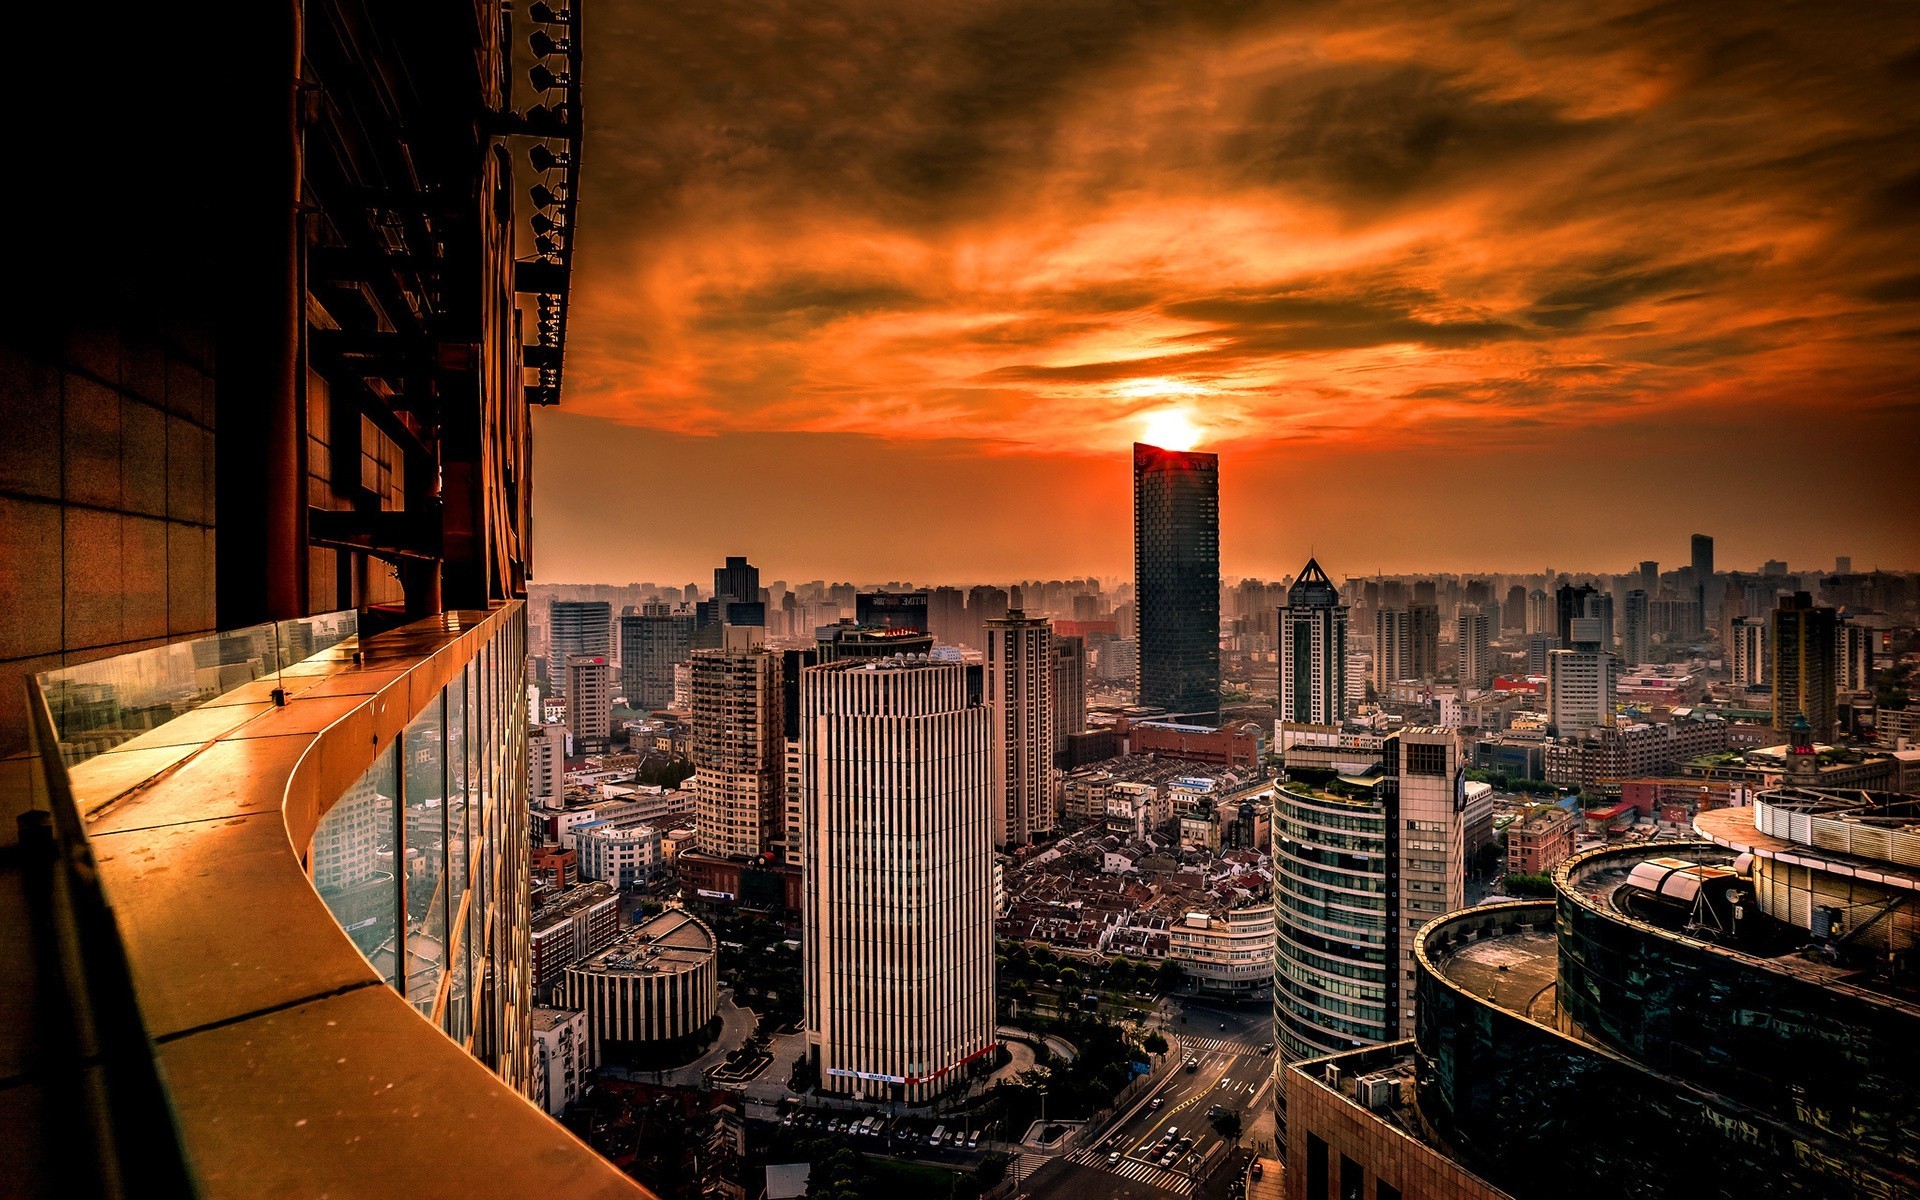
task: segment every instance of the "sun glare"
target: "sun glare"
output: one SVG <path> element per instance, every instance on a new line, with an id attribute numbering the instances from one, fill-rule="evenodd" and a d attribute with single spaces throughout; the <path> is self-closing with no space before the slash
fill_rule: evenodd
<path id="1" fill-rule="evenodd" d="M 1193 449 L 1203 437 L 1203 430 L 1195 424 L 1187 410 L 1179 408 L 1152 411 L 1145 415 L 1143 441 L 1165 449 L 1185 451 Z"/>

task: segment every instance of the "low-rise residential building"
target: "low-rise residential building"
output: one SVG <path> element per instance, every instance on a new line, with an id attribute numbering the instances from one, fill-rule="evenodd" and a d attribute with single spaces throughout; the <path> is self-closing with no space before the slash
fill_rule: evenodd
<path id="1" fill-rule="evenodd" d="M 1544 875 L 1573 854 L 1578 821 L 1572 812 L 1555 805 L 1542 805 L 1523 813 L 1507 826 L 1507 872 L 1511 874 Z"/>

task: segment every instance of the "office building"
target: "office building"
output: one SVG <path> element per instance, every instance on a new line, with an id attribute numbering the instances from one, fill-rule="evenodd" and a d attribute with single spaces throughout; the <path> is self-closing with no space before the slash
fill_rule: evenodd
<path id="1" fill-rule="evenodd" d="M 1326 787 L 1289 780 L 1274 793 L 1272 827 L 1277 934 L 1273 986 L 1276 1043 L 1287 1061 L 1402 1038 L 1412 1032 L 1412 960 L 1415 932 L 1429 921 L 1465 904 L 1465 766 L 1458 736 L 1448 729 L 1410 728 L 1378 740 L 1345 739 L 1334 753 L 1356 768 Z"/>
<path id="2" fill-rule="evenodd" d="M 1691 538 L 1691 565 L 1696 582 L 1699 586 L 1704 586 L 1715 576 L 1714 540 L 1711 536 L 1703 534 L 1694 534 Z"/>
<path id="3" fill-rule="evenodd" d="M 930 621 L 929 593 L 925 590 L 908 592 L 863 592 L 856 594 L 855 623 L 862 626 L 912 629 L 922 633 L 930 633 L 932 629 Z"/>
<path id="4" fill-rule="evenodd" d="M 1639 563 L 1637 571 L 1637 581 L 1639 589 L 1650 596 L 1656 594 L 1659 589 L 1659 565 L 1657 561 L 1648 560 Z"/>
<path id="5" fill-rule="evenodd" d="M 1502 619 L 1501 628 L 1502 633 L 1524 634 L 1528 628 L 1528 591 L 1522 586 L 1517 584 L 1510 587 L 1501 608 Z"/>
<path id="6" fill-rule="evenodd" d="M 1491 648 L 1492 620 L 1484 610 L 1469 606 L 1461 609 L 1456 619 L 1456 680 L 1465 688 L 1483 689 L 1490 686 L 1494 674 Z"/>
<path id="7" fill-rule="evenodd" d="M 1006 589 L 988 585 L 976 585 L 968 590 L 966 615 L 968 635 L 963 641 L 976 648 L 984 648 L 986 622 L 1004 617 L 1009 610 L 1009 594 Z"/>
<path id="8" fill-rule="evenodd" d="M 1235 905 L 1187 913 L 1167 926 L 1167 960 L 1178 964 L 1196 992 L 1237 1000 L 1255 998 L 1271 986 L 1275 943 L 1275 910 L 1272 902 L 1248 901 Z M 1200 823 L 1215 833 L 1213 849 L 1218 849 L 1218 819 L 1209 807 Z"/>
<path id="9" fill-rule="evenodd" d="M 564 662 L 567 696 L 567 731 L 574 753 L 582 755 L 604 752 L 609 747 L 611 732 L 611 665 L 606 654 L 569 654 Z"/>
<path id="10" fill-rule="evenodd" d="M 836 624 L 821 627 L 815 631 L 817 660 L 822 663 L 841 660 L 860 660 L 908 655 L 929 655 L 933 649 L 933 636 L 907 627 L 864 627 L 847 619 Z"/>
<path id="11" fill-rule="evenodd" d="M 994 812 L 991 712 L 970 695 L 964 666 L 903 657 L 833 662 L 808 669 L 802 676 L 802 815 L 807 865 L 803 883 L 805 1018 L 809 1053 L 826 1090 L 919 1105 L 963 1080 L 971 1064 L 989 1062 L 995 1044 L 992 867 Z"/>
<path id="12" fill-rule="evenodd" d="M 1530 676 L 1545 677 L 1548 667 L 1548 656 L 1551 651 L 1561 648 L 1556 637 L 1549 632 L 1536 632 L 1528 634 L 1526 639 L 1527 671 Z"/>
<path id="13" fill-rule="evenodd" d="M 611 605 L 603 601 L 588 602 L 556 600 L 551 604 L 549 616 L 549 677 L 556 696 L 567 696 L 567 660 L 570 655 L 597 655 L 611 658 Z"/>
<path id="14" fill-rule="evenodd" d="M 1901 1196 L 1911 1189 L 1920 1060 L 1920 1009 L 1907 982 L 1916 934 L 1911 873 L 1895 864 L 1890 847 L 1913 835 L 1910 797 L 1791 788 L 1762 792 L 1751 805 L 1698 813 L 1693 842 L 1598 847 L 1555 867 L 1552 899 L 1484 905 L 1448 916 L 1420 932 L 1415 965 L 1418 1018 L 1411 1041 L 1290 1064 L 1283 1073 L 1290 1194 L 1587 1200 L 1640 1196 L 1784 1197 Z"/>
<path id="15" fill-rule="evenodd" d="M 664 1043 L 690 1042 L 707 1037 L 717 1014 L 718 988 L 715 938 L 705 924 L 682 909 L 667 909 L 628 931 L 607 947 L 566 968 L 563 984 L 563 1004 L 587 1014 L 589 1052 L 596 1061 L 625 1062 Z"/>
<path id="16" fill-rule="evenodd" d="M 614 885 L 604 882 L 590 882 L 553 895 L 542 891 L 534 894 L 544 897 L 539 907 L 533 910 L 529 925 L 529 941 L 532 957 L 532 977 L 536 1000 L 545 1000 L 562 981 L 566 967 L 608 945 L 619 932 L 619 896 Z"/>
<path id="17" fill-rule="evenodd" d="M 1519 815 L 1506 826 L 1507 852 L 1506 869 L 1509 874 L 1544 875 L 1574 853 L 1577 819 L 1575 814 L 1556 805 L 1540 805 Z"/>
<path id="18" fill-rule="evenodd" d="M 1838 648 L 1838 620 L 1835 608 L 1816 605 L 1808 592 L 1800 591 L 1782 597 L 1770 616 L 1772 707 L 1775 730 L 1786 731 L 1798 715 L 1805 715 L 1816 742 L 1832 742 L 1837 720 Z"/>
<path id="19" fill-rule="evenodd" d="M 1408 609 L 1411 654 L 1409 660 L 1410 674 L 1405 677 L 1431 681 L 1439 676 L 1439 646 L 1440 618 L 1437 603 L 1416 603 Z"/>
<path id="20" fill-rule="evenodd" d="M 1598 595 L 1596 589 L 1586 584 L 1576 586 L 1569 583 L 1561 586 L 1555 593 L 1555 605 L 1556 623 L 1554 631 L 1562 646 L 1574 645 L 1572 623 L 1575 619 L 1596 615 L 1589 611 L 1589 600 Z"/>
<path id="21" fill-rule="evenodd" d="M 1057 633 L 1053 636 L 1054 660 L 1052 698 L 1055 756 L 1065 747 L 1068 736 L 1082 732 L 1085 726 L 1086 706 L 1086 658 L 1084 637 L 1064 636 Z"/>
<path id="22" fill-rule="evenodd" d="M 927 606 L 928 630 L 939 642 L 950 645 L 958 645 L 969 641 L 966 607 L 966 594 L 954 587 L 944 586 L 930 589 Z"/>
<path id="23" fill-rule="evenodd" d="M 1133 445 L 1136 620 L 1139 651 L 1139 702 L 1181 719 L 1213 724 L 1218 718 L 1220 678 L 1219 643 L 1219 484 L 1217 455 Z"/>
<path id="24" fill-rule="evenodd" d="M 1346 672 L 1347 662 L 1348 607 L 1340 603 L 1337 590 L 1315 559 L 1310 558 L 1289 588 L 1287 604 L 1278 609 L 1278 709 L 1281 720 L 1310 724 L 1339 724 L 1347 714 Z"/>
<path id="25" fill-rule="evenodd" d="M 1612 724 L 1616 700 L 1618 673 L 1614 656 L 1599 648 L 1596 639 L 1576 643 L 1581 648 L 1552 650 L 1547 655 L 1547 705 L 1551 726 L 1559 736 L 1572 737 L 1592 727 Z"/>
<path id="26" fill-rule="evenodd" d="M 1554 617 L 1554 599 L 1541 589 L 1533 589 L 1526 594 L 1526 633 L 1543 633 L 1558 637 Z"/>
<path id="27" fill-rule="evenodd" d="M 662 838 L 654 825 L 600 820 L 586 822 L 572 829 L 572 842 L 577 855 L 579 873 L 583 878 L 601 882 L 624 891 L 644 885 L 661 864 Z"/>
<path id="28" fill-rule="evenodd" d="M 700 851 L 721 857 L 752 858 L 784 849 L 784 728 L 781 656 L 764 648 L 758 628 L 727 628 L 724 647 L 695 651 L 691 661 L 694 786 L 696 801 L 695 843 Z"/>
<path id="29" fill-rule="evenodd" d="M 658 602 L 650 602 L 624 612 L 619 620 L 619 646 L 622 693 L 631 709 L 656 710 L 674 706 L 674 668 L 690 660 L 695 632 L 695 614 Z"/>
<path id="30" fill-rule="evenodd" d="M 1372 658 L 1372 679 L 1376 693 L 1384 696 L 1391 684 L 1399 680 L 1416 678 L 1413 672 L 1413 624 L 1411 614 L 1404 609 L 1382 608 L 1374 611 L 1374 648 Z"/>
<path id="31" fill-rule="evenodd" d="M 1624 635 L 1622 640 L 1623 658 L 1628 666 L 1638 666 L 1651 661 L 1651 611 L 1648 590 L 1635 589 L 1628 592 L 1626 598 Z"/>
<path id="32" fill-rule="evenodd" d="M 1728 670 L 1734 683 L 1750 687 L 1763 686 L 1769 682 L 1771 665 L 1770 640 L 1770 621 L 1765 617 L 1738 617 L 1731 622 L 1730 627 Z"/>
<path id="33" fill-rule="evenodd" d="M 1052 775 L 1054 759 L 1053 677 L 1055 662 L 1050 621 L 1028 617 L 1016 608 L 1000 619 L 988 622 L 984 682 L 985 701 L 992 718 L 992 779 L 995 798 L 994 842 L 1001 847 L 1022 845 L 1055 827 Z"/>

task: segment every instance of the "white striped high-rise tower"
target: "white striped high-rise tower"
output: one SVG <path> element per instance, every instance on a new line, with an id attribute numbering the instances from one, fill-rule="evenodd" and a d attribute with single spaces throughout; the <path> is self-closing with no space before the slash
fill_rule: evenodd
<path id="1" fill-rule="evenodd" d="M 809 1049 L 824 1088 L 872 1099 L 920 1104 L 964 1079 L 967 1065 L 990 1054 L 995 1046 L 992 881 L 993 803 L 989 711 L 969 690 L 966 667 L 914 656 L 831 662 L 802 672 L 800 770 L 806 865 L 803 887 L 805 1008 Z"/>

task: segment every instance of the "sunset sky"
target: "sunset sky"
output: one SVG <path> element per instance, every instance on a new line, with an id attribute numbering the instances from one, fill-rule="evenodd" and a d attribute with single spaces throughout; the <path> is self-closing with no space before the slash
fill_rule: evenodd
<path id="1" fill-rule="evenodd" d="M 1222 460 L 1224 573 L 1279 576 L 1315 552 L 1336 577 L 1380 570 L 1623 569 L 1645 557 L 1680 564 L 1691 531 L 1716 534 L 1721 564 L 1920 566 L 1920 24 L 1908 4 L 1201 3 L 1196 0 L 1028 0 L 985 4 L 724 0 L 717 3 L 586 5 L 588 132 L 564 405 L 537 419 L 536 566 L 543 582 L 706 579 L 723 553 L 746 553 L 772 578 L 957 580 L 1131 573 L 1128 445 L 1147 429 L 1192 424 Z"/>

